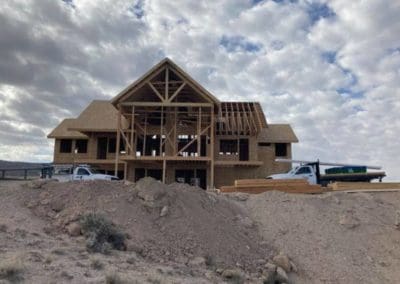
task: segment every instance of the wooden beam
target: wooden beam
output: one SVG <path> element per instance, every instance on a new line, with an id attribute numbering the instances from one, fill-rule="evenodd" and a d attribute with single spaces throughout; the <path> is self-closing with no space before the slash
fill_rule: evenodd
<path id="1" fill-rule="evenodd" d="M 165 102 L 165 100 L 158 91 L 153 85 L 151 82 L 148 82 L 148 84 L 157 96 L 160 98 L 161 102 Z"/>
<path id="2" fill-rule="evenodd" d="M 231 103 L 231 113 L 232 129 L 232 133 L 233 135 L 236 129 L 237 132 L 237 127 L 236 123 L 235 118 L 233 107 L 233 103 L 231 101 L 230 105 Z"/>
<path id="3" fill-rule="evenodd" d="M 177 153 L 177 109 L 175 106 L 174 111 L 174 123 L 173 127 L 174 131 L 173 146 L 173 155 L 176 155 Z"/>
<path id="4" fill-rule="evenodd" d="M 168 100 L 169 94 L 169 69 L 167 65 L 166 69 L 165 78 L 165 100 Z"/>
<path id="5" fill-rule="evenodd" d="M 145 113 L 145 124 L 144 128 L 143 143 L 143 156 L 147 155 L 146 154 L 146 147 L 147 131 L 147 113 Z"/>
<path id="6" fill-rule="evenodd" d="M 251 134 L 251 129 L 249 120 L 247 116 L 247 113 L 244 106 L 244 103 L 242 103 L 240 104 L 242 108 L 243 114 L 244 119 L 247 125 L 247 129 L 246 134 L 248 130 L 249 134 Z"/>
<path id="7" fill-rule="evenodd" d="M 257 132 L 257 128 L 256 123 L 254 117 L 254 115 L 251 109 L 250 104 L 251 103 L 247 103 L 247 107 L 249 111 L 249 114 L 253 124 L 252 123 L 254 131 L 253 134 Z"/>
<path id="8" fill-rule="evenodd" d="M 165 185 L 166 181 L 166 159 L 163 159 L 163 166 L 162 177 L 162 181 Z"/>
<path id="9" fill-rule="evenodd" d="M 210 107 L 210 108 L 214 105 L 211 103 L 195 103 L 189 102 L 191 103 L 177 102 L 129 102 L 124 102 L 119 105 L 124 106 L 136 106 L 161 107 L 161 106 L 168 107 Z"/>
<path id="10" fill-rule="evenodd" d="M 121 134 L 124 140 L 126 145 L 126 146 L 129 148 L 124 150 L 128 150 L 132 152 L 132 148 L 130 144 L 129 145 L 129 141 L 127 137 L 124 132 L 125 131 L 121 131 Z"/>
<path id="11" fill-rule="evenodd" d="M 163 129 L 163 119 L 164 121 L 163 106 L 162 109 L 160 121 L 160 131 L 159 148 L 159 155 L 162 156 L 162 145 L 163 147 L 162 143 Z"/>
<path id="12" fill-rule="evenodd" d="M 211 128 L 210 133 L 210 146 L 211 144 L 210 153 L 211 157 L 210 166 L 210 187 L 213 188 L 214 188 L 214 143 L 215 139 L 214 120 L 214 107 L 212 107 L 211 112 L 211 125 L 210 123 Z"/>
<path id="13" fill-rule="evenodd" d="M 186 84 L 186 82 L 182 82 L 184 83 L 180 86 L 179 87 L 169 99 L 168 102 L 172 102 L 172 101 L 181 91 L 185 86 Z"/>
<path id="14" fill-rule="evenodd" d="M 117 128 L 116 146 L 115 164 L 114 171 L 114 175 L 117 176 L 118 174 L 119 153 L 120 151 L 120 140 L 121 122 L 121 109 L 122 108 L 118 107 L 118 111 Z"/>
<path id="15" fill-rule="evenodd" d="M 229 115 L 228 114 L 227 103 L 225 103 L 224 106 L 225 106 L 224 110 L 225 116 L 225 122 L 226 128 L 225 135 L 228 135 L 230 130 L 231 130 L 230 123 Z"/>
<path id="16" fill-rule="evenodd" d="M 178 154 L 182 152 L 187 149 L 190 145 L 194 143 L 195 140 L 196 142 L 196 139 L 193 139 L 181 149 L 179 150 Z M 201 131 L 200 135 L 204 134 L 211 126 L 210 125 L 208 126 L 203 130 Z"/>
<path id="17" fill-rule="evenodd" d="M 135 154 L 134 151 L 135 150 L 134 143 L 135 124 L 135 106 L 132 106 L 132 110 L 131 123 L 131 130 L 130 143 L 132 147 L 130 148 L 133 149 L 131 155 L 133 155 Z"/>
<path id="18" fill-rule="evenodd" d="M 202 124 L 201 115 L 202 115 L 201 111 L 201 107 L 200 106 L 198 114 L 197 129 L 197 150 L 198 156 L 200 156 L 201 144 L 200 146 L 201 142 L 201 137 L 200 139 L 201 135 L 200 136 L 201 128 L 201 122 Z"/>

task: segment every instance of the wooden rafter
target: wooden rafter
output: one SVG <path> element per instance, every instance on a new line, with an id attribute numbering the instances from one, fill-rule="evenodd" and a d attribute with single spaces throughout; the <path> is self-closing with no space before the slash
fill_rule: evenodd
<path id="1" fill-rule="evenodd" d="M 154 86 L 151 82 L 148 82 L 148 84 L 154 92 L 160 99 L 163 103 L 165 100 L 159 92 Z"/>
<path id="2" fill-rule="evenodd" d="M 181 153 L 185 150 L 192 144 L 197 140 L 197 138 L 193 138 L 189 143 L 188 141 L 188 145 L 187 143 L 183 148 L 179 150 L 177 154 Z M 202 135 L 207 132 L 209 128 L 210 129 L 211 126 L 210 125 L 208 126 L 200 132 L 200 135 Z"/>
<path id="3" fill-rule="evenodd" d="M 169 94 L 169 69 L 167 65 L 165 75 L 165 100 L 168 100 Z"/>
<path id="4" fill-rule="evenodd" d="M 168 102 L 172 102 L 174 98 L 178 95 L 185 86 L 186 84 L 186 82 L 183 82 L 179 87 L 173 94 L 169 99 Z"/>
<path id="5" fill-rule="evenodd" d="M 252 123 L 254 131 L 255 134 L 257 131 L 257 127 L 254 117 L 254 115 L 251 109 L 250 103 L 247 103 L 247 108 L 248 106 L 249 113 Z"/>

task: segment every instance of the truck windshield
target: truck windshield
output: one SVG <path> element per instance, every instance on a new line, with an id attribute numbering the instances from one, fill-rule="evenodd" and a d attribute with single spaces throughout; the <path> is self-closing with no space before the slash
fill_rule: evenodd
<path id="1" fill-rule="evenodd" d="M 101 174 L 101 173 L 98 169 L 92 168 L 89 170 L 93 173 L 91 174 Z"/>

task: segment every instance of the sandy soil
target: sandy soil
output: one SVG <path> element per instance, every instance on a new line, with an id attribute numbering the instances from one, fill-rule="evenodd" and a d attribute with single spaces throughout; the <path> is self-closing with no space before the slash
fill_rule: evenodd
<path id="1" fill-rule="evenodd" d="M 301 277 L 297 279 L 297 283 L 400 283 L 400 232 L 399 228 L 400 192 L 362 193 L 329 193 L 321 195 L 291 195 L 279 192 L 270 192 L 251 196 L 244 204 L 258 224 L 264 238 L 278 250 L 286 252 L 297 264 Z"/>
<path id="2" fill-rule="evenodd" d="M 240 278 L 231 278 L 232 283 L 263 283 L 268 265 L 279 252 L 284 252 L 291 260 L 296 272 L 289 272 L 289 283 L 398 283 L 400 278 L 400 232 L 399 228 L 400 192 L 380 193 L 333 193 L 321 195 L 293 195 L 277 192 L 270 192 L 258 195 L 234 194 L 221 195 L 180 184 L 165 186 L 150 180 L 143 180 L 134 186 L 120 182 L 79 182 L 57 183 L 0 181 L 0 281 L 9 281 L 29 283 L 218 283 L 229 281 L 224 273 L 233 270 L 240 273 Z M 72 224 L 79 224 L 80 217 L 90 212 L 100 212 L 109 218 L 128 236 L 126 251 L 112 250 L 109 255 L 87 252 L 85 236 L 73 236 L 68 230 Z M 14 267 L 10 275 L 5 274 L 7 267 Z"/>

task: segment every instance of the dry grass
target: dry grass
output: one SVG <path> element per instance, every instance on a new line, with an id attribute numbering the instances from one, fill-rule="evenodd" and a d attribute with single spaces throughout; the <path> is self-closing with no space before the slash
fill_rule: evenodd
<path id="1" fill-rule="evenodd" d="M 81 222 L 83 232 L 87 239 L 87 249 L 92 252 L 108 253 L 110 249 L 126 250 L 125 239 L 125 235 L 116 228 L 116 226 L 103 215 L 95 213 L 91 213 L 82 217 Z"/>
<path id="2" fill-rule="evenodd" d="M 93 269 L 98 270 L 102 270 L 104 268 L 104 264 L 102 263 L 100 259 L 93 257 L 95 258 L 91 258 L 91 263 L 90 265 Z"/>

